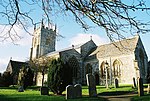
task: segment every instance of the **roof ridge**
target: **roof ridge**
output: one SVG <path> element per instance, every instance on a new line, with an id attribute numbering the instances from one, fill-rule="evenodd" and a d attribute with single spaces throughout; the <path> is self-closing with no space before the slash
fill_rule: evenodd
<path id="1" fill-rule="evenodd" d="M 139 35 L 135 35 L 134 37 L 127 38 L 119 40 L 112 42 L 100 45 L 97 47 L 102 46 L 109 45 L 117 43 L 128 40 L 131 40 L 137 38 L 139 39 L 140 36 Z"/>

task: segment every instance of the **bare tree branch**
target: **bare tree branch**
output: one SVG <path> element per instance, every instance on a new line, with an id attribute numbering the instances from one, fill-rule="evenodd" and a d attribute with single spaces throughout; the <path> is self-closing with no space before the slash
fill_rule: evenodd
<path id="1" fill-rule="evenodd" d="M 150 7 L 146 6 L 148 1 L 144 0 L 132 0 L 128 1 L 118 0 L 30 0 L 32 1 L 24 0 L 1 0 L 0 5 L 3 9 L 0 13 L 0 15 L 3 19 L 7 19 L 7 21 L 5 21 L 5 25 L 9 25 L 11 27 L 10 28 L 7 33 L 1 36 L 4 39 L 10 38 L 12 41 L 16 37 L 20 38 L 18 33 L 17 32 L 15 37 L 13 36 L 11 30 L 12 32 L 13 28 L 16 24 L 22 27 L 28 34 L 28 24 L 30 23 L 33 25 L 40 21 L 34 21 L 34 17 L 30 15 L 31 12 L 35 12 L 36 14 L 36 10 L 29 10 L 23 11 L 22 8 L 21 4 L 25 4 L 30 6 L 34 6 L 35 5 L 40 7 L 43 12 L 44 17 L 49 25 L 50 23 L 51 25 L 52 21 L 51 16 L 56 16 L 60 14 L 64 14 L 65 15 L 69 12 L 71 12 L 75 18 L 77 23 L 79 23 L 84 29 L 88 30 L 91 26 L 88 22 L 90 21 L 101 28 L 105 29 L 107 35 L 111 41 L 124 38 L 124 33 L 129 32 L 131 33 L 129 34 L 142 33 L 146 33 L 150 31 L 149 27 L 150 23 L 149 21 L 145 22 L 139 21 L 137 17 L 132 14 L 136 12 L 142 11 L 148 15 L 149 16 L 150 15 L 148 11 L 150 10 Z"/>

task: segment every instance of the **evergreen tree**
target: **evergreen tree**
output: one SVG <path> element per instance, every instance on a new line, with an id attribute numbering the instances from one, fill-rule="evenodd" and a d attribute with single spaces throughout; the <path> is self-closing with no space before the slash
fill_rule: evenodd
<path id="1" fill-rule="evenodd" d="M 62 94 L 63 90 L 64 92 L 67 85 L 72 84 L 72 74 L 71 70 L 72 71 L 68 64 L 69 63 L 65 63 L 60 59 L 56 60 L 55 58 L 54 60 L 52 60 L 49 66 L 48 77 L 48 85 L 51 90 L 54 94 L 58 94 L 58 95 Z"/>
<path id="2" fill-rule="evenodd" d="M 19 73 L 18 80 L 18 85 L 23 86 L 24 90 L 25 89 L 29 86 L 33 85 L 33 80 L 34 74 L 32 70 L 28 67 L 22 67 Z"/>
<path id="3" fill-rule="evenodd" d="M 1 85 L 0 86 L 4 86 L 7 87 L 11 85 L 12 83 L 12 77 L 10 73 L 11 72 L 4 72 L 2 76 L 0 77 L 1 83 L 0 81 Z"/>
<path id="4" fill-rule="evenodd" d="M 32 86 L 33 84 L 33 80 L 34 74 L 32 70 L 30 70 L 32 69 L 28 67 L 27 69 L 26 67 L 26 72 L 24 76 L 25 77 L 24 82 L 24 89 L 28 87 L 28 86 Z"/>

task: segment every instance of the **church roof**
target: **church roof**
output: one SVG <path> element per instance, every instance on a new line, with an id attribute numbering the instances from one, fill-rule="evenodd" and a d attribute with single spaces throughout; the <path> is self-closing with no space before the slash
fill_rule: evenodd
<path id="1" fill-rule="evenodd" d="M 73 49 L 77 49 L 80 48 L 83 44 L 78 44 L 80 45 L 72 45 L 72 47 L 65 48 L 57 51 L 51 52 L 45 55 L 48 56 L 56 54 L 60 54 L 58 53 L 66 51 Z"/>
<path id="2" fill-rule="evenodd" d="M 62 49 L 57 51 L 51 52 L 47 54 L 46 55 L 46 56 L 50 56 L 55 54 L 59 54 L 61 52 L 67 51 L 73 49 L 77 50 L 78 49 L 79 49 L 84 45 L 94 40 L 90 40 L 87 42 L 76 45 L 73 45 L 70 47 Z"/>
<path id="3" fill-rule="evenodd" d="M 115 56 L 124 54 L 128 54 L 134 51 L 136 47 L 138 42 L 139 36 L 135 36 L 135 37 L 127 39 L 119 40 L 121 41 L 114 42 L 107 44 L 101 45 L 96 48 L 96 50 L 91 53 L 90 56 L 95 55 L 98 53 L 98 57 L 102 57 Z"/>
<path id="4" fill-rule="evenodd" d="M 8 71 L 12 73 L 13 72 L 18 72 L 20 68 L 23 68 L 21 67 L 29 64 L 25 62 L 16 61 L 12 60 L 11 59 L 7 67 L 6 71 Z"/>

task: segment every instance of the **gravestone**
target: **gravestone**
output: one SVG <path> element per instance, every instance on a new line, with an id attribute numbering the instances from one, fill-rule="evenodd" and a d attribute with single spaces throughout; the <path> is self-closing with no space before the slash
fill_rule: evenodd
<path id="1" fill-rule="evenodd" d="M 71 99 L 78 98 L 82 97 L 82 86 L 79 84 L 74 85 L 76 86 L 70 85 L 69 84 L 66 88 L 66 99 Z"/>
<path id="2" fill-rule="evenodd" d="M 150 92 L 150 84 L 148 84 L 147 93 L 148 95 Z"/>
<path id="3" fill-rule="evenodd" d="M 74 89 L 73 85 L 68 85 L 66 88 L 66 99 L 71 99 L 75 98 L 75 95 L 74 92 L 75 94 Z"/>
<path id="4" fill-rule="evenodd" d="M 80 84 L 76 84 L 74 87 L 75 93 L 75 97 L 78 98 L 82 97 L 82 86 Z"/>
<path id="5" fill-rule="evenodd" d="M 133 88 L 136 88 L 136 82 L 134 76 L 133 79 Z"/>
<path id="6" fill-rule="evenodd" d="M 49 91 L 48 87 L 42 87 L 40 88 L 41 94 L 42 95 L 49 95 Z"/>
<path id="7" fill-rule="evenodd" d="M 119 87 L 118 79 L 116 77 L 114 80 L 114 87 L 117 88 Z"/>
<path id="8" fill-rule="evenodd" d="M 142 78 L 138 78 L 138 96 L 143 96 L 144 95 L 143 86 L 143 79 Z"/>
<path id="9" fill-rule="evenodd" d="M 21 86 L 18 88 L 18 92 L 24 92 L 24 90 L 23 86 Z"/>
<path id="10" fill-rule="evenodd" d="M 95 79 L 93 75 L 92 74 L 88 74 L 86 75 L 87 81 L 87 83 L 89 91 L 89 96 L 92 97 L 97 97 L 97 93 L 96 88 Z"/>

